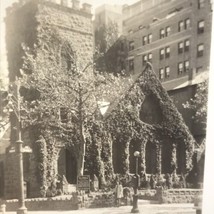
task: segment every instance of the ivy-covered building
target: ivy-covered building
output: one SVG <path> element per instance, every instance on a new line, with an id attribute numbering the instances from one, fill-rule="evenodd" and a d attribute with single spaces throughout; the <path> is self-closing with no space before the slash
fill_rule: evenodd
<path id="1" fill-rule="evenodd" d="M 195 141 L 188 128 L 185 124 L 181 115 L 177 110 L 172 101 L 163 87 L 148 63 L 148 66 L 135 77 L 135 81 L 129 89 L 111 105 L 103 118 L 98 118 L 92 126 L 90 136 L 87 141 L 85 168 L 84 174 L 95 175 L 99 178 L 100 184 L 105 185 L 111 183 L 117 173 L 124 175 L 130 173 L 134 173 L 135 166 L 135 162 L 133 154 L 136 150 L 140 151 L 139 168 L 140 172 L 149 175 L 154 174 L 158 176 L 168 173 L 182 175 L 188 175 L 191 170 L 193 165 L 192 160 L 194 152 Z M 36 1 L 21 1 L 8 10 L 6 21 L 7 27 L 7 43 L 10 81 L 14 80 L 16 76 L 21 76 L 20 69 L 22 66 L 22 49 L 21 44 L 25 43 L 28 47 L 33 49 L 35 44 L 44 36 L 43 32 L 48 29 L 43 28 L 43 23 L 53 25 L 59 29 L 59 34 L 66 38 L 71 48 L 76 51 L 77 57 L 82 58 L 86 65 L 92 59 L 93 51 L 93 42 L 92 23 L 89 5 L 85 5 L 81 10 L 74 0 L 73 3 L 73 8 L 69 8 L 65 0 L 61 6 L 51 1 Z M 64 177 L 69 184 L 75 184 L 77 173 L 77 161 L 74 150 L 53 138 L 47 139 L 37 135 L 37 129 L 35 128 L 23 133 L 24 147 L 33 149 L 31 153 L 24 152 L 24 178 L 26 185 L 26 191 L 27 197 L 35 197 L 44 196 L 46 191 L 45 187 L 49 188 L 57 176 Z M 12 128 L 11 135 L 11 145 L 7 148 L 4 163 L 4 198 L 18 198 L 18 176 L 17 157 L 15 154 L 15 144 L 16 130 Z M 69 62 L 65 61 L 65 66 L 69 66 Z M 15 126 L 13 119 L 11 126 Z"/>
<path id="2" fill-rule="evenodd" d="M 49 1 L 45 0 L 20 0 L 7 9 L 5 21 L 6 25 L 6 43 L 8 64 L 9 76 L 9 80 L 12 84 L 17 77 L 22 77 L 21 69 L 23 65 L 24 48 L 26 47 L 33 51 L 36 46 L 40 46 L 44 38 L 48 40 L 45 36 L 45 32 L 48 30 L 46 26 L 52 26 L 57 29 L 60 36 L 64 38 L 68 42 L 61 48 L 61 57 L 63 60 L 62 64 L 66 67 L 71 66 L 72 60 L 67 54 L 68 54 L 67 48 L 69 48 L 77 58 L 83 60 L 81 66 L 86 66 L 93 58 L 93 30 L 91 9 L 91 5 L 86 3 L 81 4 L 76 0 L 71 1 L 65 0 L 60 2 L 53 0 Z M 6 158 L 3 162 L 4 168 L 4 196 L 7 198 L 15 198 L 17 197 L 19 177 L 18 170 L 18 158 L 14 153 L 17 133 L 16 128 L 16 118 L 11 114 L 11 127 L 13 127 L 10 136 L 11 145 L 6 151 Z M 24 169 L 27 192 L 27 196 L 34 197 L 39 195 L 41 181 L 38 181 L 35 170 L 34 170 L 37 166 L 36 162 L 41 157 L 28 153 L 24 153 L 23 157 L 24 161 Z M 24 143 L 25 141 L 24 147 L 28 145 L 32 147 L 31 143 L 38 137 L 35 128 L 33 132 L 27 132 L 23 135 Z M 35 153 L 35 147 L 32 152 Z"/>

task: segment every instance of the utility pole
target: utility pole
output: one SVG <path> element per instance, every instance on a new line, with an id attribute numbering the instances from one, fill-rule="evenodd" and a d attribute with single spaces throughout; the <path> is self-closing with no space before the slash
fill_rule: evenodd
<path id="1" fill-rule="evenodd" d="M 20 112 L 21 108 L 20 103 L 21 99 L 20 94 L 20 82 L 18 79 L 17 84 L 17 88 L 16 92 L 17 92 L 16 96 L 17 100 L 17 115 L 16 113 L 17 119 L 17 138 L 18 138 L 16 142 L 16 150 L 18 159 L 19 173 L 19 206 L 20 206 L 18 210 L 17 209 L 17 214 L 27 214 L 27 209 L 25 205 L 24 190 L 24 181 L 23 162 L 23 143 L 21 135 L 21 117 Z"/>

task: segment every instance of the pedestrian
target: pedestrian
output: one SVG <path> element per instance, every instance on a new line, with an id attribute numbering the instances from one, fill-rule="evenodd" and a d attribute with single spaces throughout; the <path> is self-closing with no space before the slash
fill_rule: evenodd
<path id="1" fill-rule="evenodd" d="M 121 199 L 123 196 L 123 187 L 121 183 L 119 182 L 121 181 L 117 181 L 115 189 L 115 194 L 116 202 L 116 206 L 119 207 L 121 203 Z"/>
<path id="2" fill-rule="evenodd" d="M 156 182 L 155 177 L 152 173 L 150 179 L 150 187 L 151 189 L 155 189 L 156 187 Z"/>

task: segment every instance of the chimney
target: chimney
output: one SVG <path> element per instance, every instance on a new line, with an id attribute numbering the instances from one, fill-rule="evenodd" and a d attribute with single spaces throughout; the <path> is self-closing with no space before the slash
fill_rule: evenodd
<path id="1" fill-rule="evenodd" d="M 83 11 L 91 14 L 91 11 L 92 5 L 87 3 L 83 3 L 82 5 L 82 9 Z"/>
<path id="2" fill-rule="evenodd" d="M 79 10 L 80 8 L 80 1 L 78 0 L 72 0 L 72 8 L 76 10 Z"/>
<path id="3" fill-rule="evenodd" d="M 67 7 L 68 7 L 68 0 L 61 0 L 61 5 Z"/>

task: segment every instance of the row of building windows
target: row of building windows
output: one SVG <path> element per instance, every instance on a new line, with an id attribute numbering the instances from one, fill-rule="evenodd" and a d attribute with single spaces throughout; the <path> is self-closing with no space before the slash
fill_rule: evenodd
<path id="1" fill-rule="evenodd" d="M 168 46 L 169 47 L 161 48 L 160 50 L 159 59 L 161 60 L 165 58 L 169 58 L 170 56 L 170 47 Z"/>
<path id="2" fill-rule="evenodd" d="M 187 30 L 190 26 L 190 19 L 188 18 L 189 19 L 185 19 L 185 21 L 181 21 L 179 22 L 178 31 L 180 32 L 184 30 Z M 160 39 L 167 37 L 170 35 L 171 29 L 168 25 L 166 28 L 162 28 L 160 31 Z M 151 43 L 152 41 L 152 36 L 153 38 L 152 34 L 147 34 L 149 35 L 143 36 L 142 40 L 142 44 L 143 46 Z M 200 20 L 198 23 L 197 30 L 198 34 L 204 33 L 204 30 L 205 24 L 204 20 Z"/>
<path id="3" fill-rule="evenodd" d="M 142 56 L 142 64 L 143 66 L 147 63 L 145 62 L 152 62 L 152 53 L 149 53 Z"/>
<path id="4" fill-rule="evenodd" d="M 170 67 L 168 66 L 166 66 L 164 70 L 164 68 L 160 68 L 159 71 L 159 79 L 163 80 L 164 79 L 168 79 L 170 76 Z"/>
<path id="5" fill-rule="evenodd" d="M 147 44 L 150 44 L 152 41 L 152 34 L 147 35 L 149 36 L 143 36 L 142 43 L 143 46 Z"/>
<path id="6" fill-rule="evenodd" d="M 205 5 L 205 0 L 198 0 L 198 9 L 200 9 L 204 7 Z"/>
<path id="7" fill-rule="evenodd" d="M 187 73 L 188 72 L 190 68 L 190 64 L 189 60 L 187 60 L 183 62 L 179 62 L 178 65 L 178 75 L 180 75 L 184 73 Z M 159 78 L 160 80 L 167 79 L 170 77 L 170 68 L 171 67 L 167 66 L 164 68 L 160 68 L 159 71 Z"/>
<path id="8" fill-rule="evenodd" d="M 182 54 L 181 53 L 189 51 L 190 47 L 190 42 L 188 38 L 187 40 L 179 42 L 178 45 L 178 54 Z"/>
<path id="9" fill-rule="evenodd" d="M 190 47 L 190 42 L 188 39 L 184 41 L 178 43 L 178 54 L 182 54 L 181 53 L 189 51 Z M 164 48 L 161 48 L 160 50 L 159 59 L 161 60 L 165 58 L 166 58 L 166 59 L 170 57 L 170 47 L 168 46 Z M 144 66 L 147 61 L 152 62 L 152 53 L 149 53 L 142 56 L 142 63 Z M 204 46 L 203 44 L 199 44 L 197 47 L 197 57 L 199 57 L 203 56 L 204 52 Z"/>
<path id="10" fill-rule="evenodd" d="M 164 28 L 160 29 L 160 39 L 165 38 L 163 37 L 168 37 L 170 34 L 171 29 L 168 25 L 164 30 Z"/>
<path id="11" fill-rule="evenodd" d="M 198 9 L 204 8 L 205 6 L 205 0 L 198 0 Z M 164 38 L 162 37 L 165 33 L 165 32 L 162 31 L 163 30 L 165 29 L 161 29 L 160 31 L 160 37 Z M 139 30 L 145 28 L 146 28 L 146 26 L 140 25 L 138 28 Z M 153 18 L 153 22 L 159 20 L 157 18 Z M 132 33 L 133 33 L 133 30 L 131 29 L 127 32 Z M 170 29 L 171 28 L 167 29 L 166 30 L 166 35 L 169 30 L 170 33 Z M 186 22 L 187 26 L 189 21 L 187 20 L 186 20 L 187 24 Z M 178 9 L 177 11 L 179 11 Z M 182 23 L 181 25 L 183 25 Z M 161 30 L 162 32 L 161 34 Z"/>
<path id="12" fill-rule="evenodd" d="M 184 30 L 186 30 L 190 28 L 190 23 L 191 25 L 190 20 L 188 17 L 187 19 L 186 19 L 183 21 L 184 20 L 180 21 L 179 20 L 178 27 L 178 32 L 180 32 Z"/>
<path id="13" fill-rule="evenodd" d="M 190 43 L 189 39 L 184 41 L 178 43 L 178 54 L 180 54 L 186 51 L 189 51 Z M 160 49 L 159 58 L 161 60 L 165 58 L 169 58 L 170 56 L 170 47 L 168 46 L 164 48 L 162 48 Z M 187 71 L 189 67 L 189 61 L 185 61 L 184 63 L 182 62 L 178 63 L 178 74 L 182 73 L 184 67 L 184 71 Z M 142 64 L 143 66 L 147 63 L 145 62 L 152 62 L 153 55 L 151 54 L 153 53 L 147 53 L 149 54 L 144 54 L 142 57 Z M 202 57 L 204 54 L 204 44 L 199 44 L 197 47 L 197 57 Z M 130 71 L 134 70 L 134 59 L 130 59 L 132 60 L 129 60 L 129 71 Z"/>
<path id="14" fill-rule="evenodd" d="M 187 73 L 188 72 L 190 68 L 190 64 L 189 60 L 187 60 L 183 62 L 179 62 L 178 65 L 178 75 L 185 73 Z"/>

